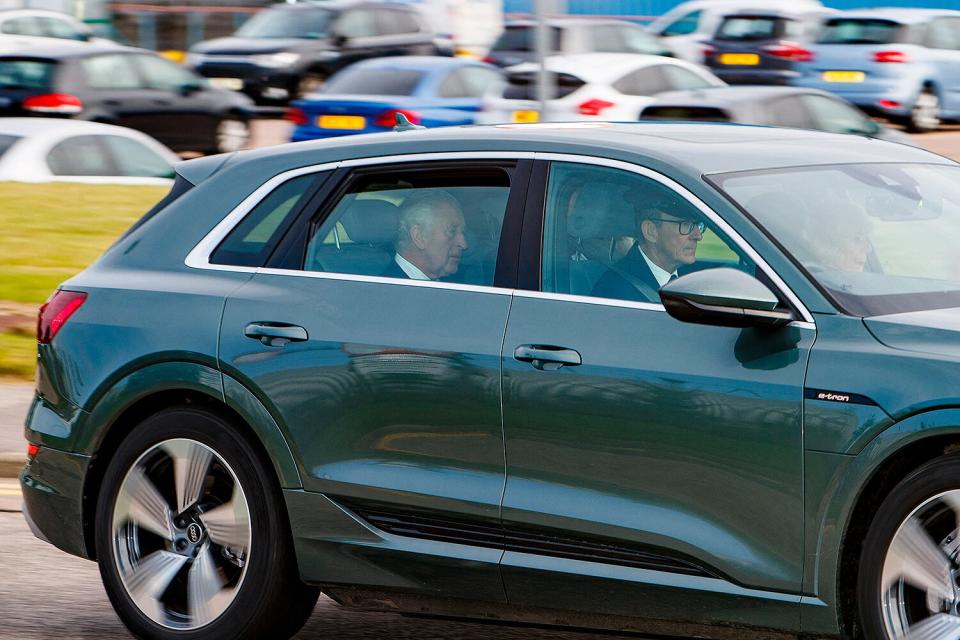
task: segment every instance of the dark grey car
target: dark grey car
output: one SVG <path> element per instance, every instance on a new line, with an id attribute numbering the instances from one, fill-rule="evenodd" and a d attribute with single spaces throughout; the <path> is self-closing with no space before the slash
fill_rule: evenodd
<path id="1" fill-rule="evenodd" d="M 911 144 L 909 137 L 899 131 L 882 126 L 855 107 L 831 94 L 822 91 L 789 87 L 731 86 L 687 91 L 676 91 L 660 94 L 654 102 L 642 111 L 640 120 L 696 121 L 729 122 L 819 130 L 834 133 L 847 133 Z"/>
<path id="2" fill-rule="evenodd" d="M 310 2 L 274 6 L 255 15 L 232 36 L 200 42 L 189 50 L 188 63 L 217 86 L 244 92 L 260 104 L 283 102 L 319 89 L 328 77 L 338 70 L 356 61 L 377 57 L 403 55 L 430 55 L 451 53 L 437 37 L 425 14 L 415 7 L 391 2 L 355 2 L 337 0 L 322 3 Z"/>

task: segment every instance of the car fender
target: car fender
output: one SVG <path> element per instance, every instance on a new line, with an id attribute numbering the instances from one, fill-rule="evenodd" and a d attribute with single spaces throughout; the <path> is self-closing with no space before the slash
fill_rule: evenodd
<path id="1" fill-rule="evenodd" d="M 118 424 L 118 420 L 130 409 L 152 397 L 171 392 L 186 392 L 206 396 L 225 405 L 239 416 L 249 427 L 271 460 L 281 488 L 302 488 L 298 467 L 286 439 L 279 426 L 261 402 L 240 383 L 212 367 L 193 362 L 174 361 L 152 364 L 131 372 L 113 384 L 102 396 L 84 421 L 92 425 L 110 424 L 110 429 L 78 428 L 74 450 L 91 455 L 102 448 L 108 433 L 112 439 L 119 435 L 114 430 L 130 428 L 133 424 Z"/>
<path id="2" fill-rule="evenodd" d="M 803 629 L 810 633 L 836 633 L 836 612 L 839 563 L 843 540 L 850 526 L 854 508 L 869 482 L 884 465 L 911 445 L 926 439 L 943 436 L 960 438 L 960 408 L 941 408 L 914 414 L 899 421 L 878 434 L 856 455 L 805 451 L 805 490 L 810 499 L 805 518 L 809 544 L 806 554 L 808 564 L 805 568 L 804 592 L 817 595 L 805 603 Z M 834 606 L 813 606 L 816 599 L 819 605 L 825 604 Z"/>

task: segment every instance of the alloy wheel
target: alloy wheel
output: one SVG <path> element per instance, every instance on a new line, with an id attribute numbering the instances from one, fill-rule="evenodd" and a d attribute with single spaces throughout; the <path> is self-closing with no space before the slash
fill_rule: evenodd
<path id="1" fill-rule="evenodd" d="M 246 147 L 249 141 L 250 135 L 250 131 L 249 124 L 243 120 L 232 118 L 226 118 L 218 123 L 216 131 L 216 139 L 217 151 L 223 153 L 227 153 L 240 150 Z"/>
<path id="2" fill-rule="evenodd" d="M 116 568 L 126 593 L 144 615 L 160 626 L 181 631 L 196 630 L 216 620 L 233 602 L 244 580 L 251 553 L 251 527 L 247 500 L 235 473 L 220 455 L 206 445 L 191 439 L 177 438 L 157 443 L 139 456 L 122 481 L 113 510 L 111 533 Z"/>
<path id="3" fill-rule="evenodd" d="M 940 126 L 939 107 L 939 100 L 937 96 L 933 91 L 926 89 L 918 95 L 911 112 L 910 118 L 911 128 L 916 131 L 930 131 L 935 130 Z"/>

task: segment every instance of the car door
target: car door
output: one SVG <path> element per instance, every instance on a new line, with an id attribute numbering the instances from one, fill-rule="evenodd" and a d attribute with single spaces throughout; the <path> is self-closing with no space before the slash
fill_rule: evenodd
<path id="1" fill-rule="evenodd" d="M 801 412 L 804 372 L 814 332 L 810 324 L 800 322 L 780 330 L 738 329 L 683 323 L 666 314 L 661 303 L 599 297 L 600 281 L 638 259 L 636 214 L 657 203 L 677 215 L 706 223 L 691 270 L 730 266 L 772 282 L 769 270 L 723 221 L 683 189 L 655 172 L 621 162 L 553 155 L 545 186 L 537 184 L 526 221 L 520 263 L 534 266 L 521 274 L 505 337 L 503 355 L 503 402 L 507 473 L 502 512 L 507 547 L 501 566 L 510 604 L 662 619 L 789 628 L 798 623 L 803 553 L 803 485 Z"/>
<path id="2" fill-rule="evenodd" d="M 83 88 L 80 96 L 86 108 L 85 112 L 88 117 L 139 130 L 159 139 L 163 139 L 162 123 L 154 117 L 154 105 L 149 91 L 145 89 L 133 60 L 133 54 L 123 53 L 107 53 L 85 57 L 80 60 L 80 80 Z"/>
<path id="3" fill-rule="evenodd" d="M 278 420 L 300 465 L 304 489 L 321 501 L 332 499 L 358 513 L 378 513 L 377 527 L 391 522 L 402 530 L 412 517 L 430 517 L 452 525 L 444 542 L 462 542 L 461 561 L 444 561 L 450 575 L 437 565 L 425 572 L 424 584 L 434 589 L 450 576 L 464 591 L 445 583 L 446 595 L 504 601 L 498 566 L 500 544 L 471 534 L 498 526 L 504 474 L 500 394 L 500 350 L 510 304 L 516 260 L 517 224 L 530 163 L 513 158 L 487 159 L 460 153 L 462 160 L 413 163 L 400 158 L 357 161 L 329 176 L 317 196 L 305 194 L 312 178 L 294 177 L 275 188 L 252 217 L 224 241 L 212 261 L 259 263 L 257 243 L 270 235 L 261 225 L 274 229 L 285 222 L 277 206 L 301 206 L 298 218 L 266 268 L 261 269 L 225 303 L 219 354 L 224 373 L 253 390 Z M 425 207 L 423 198 L 455 199 L 464 219 L 460 261 L 440 282 L 405 278 L 394 251 L 406 251 Z"/>

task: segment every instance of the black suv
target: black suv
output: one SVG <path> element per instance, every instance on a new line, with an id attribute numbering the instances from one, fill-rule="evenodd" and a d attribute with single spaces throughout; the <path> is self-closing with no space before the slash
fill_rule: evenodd
<path id="1" fill-rule="evenodd" d="M 201 42 L 191 48 L 187 61 L 201 74 L 208 77 L 215 86 L 242 91 L 261 104 L 280 102 L 312 92 L 319 88 L 332 73 L 356 61 L 376 57 L 402 55 L 426 55 L 450 53 L 438 40 L 426 16 L 415 7 L 394 3 L 326 1 L 321 3 L 303 3 L 275 6 L 260 12 L 243 25 L 233 36 Z"/>

